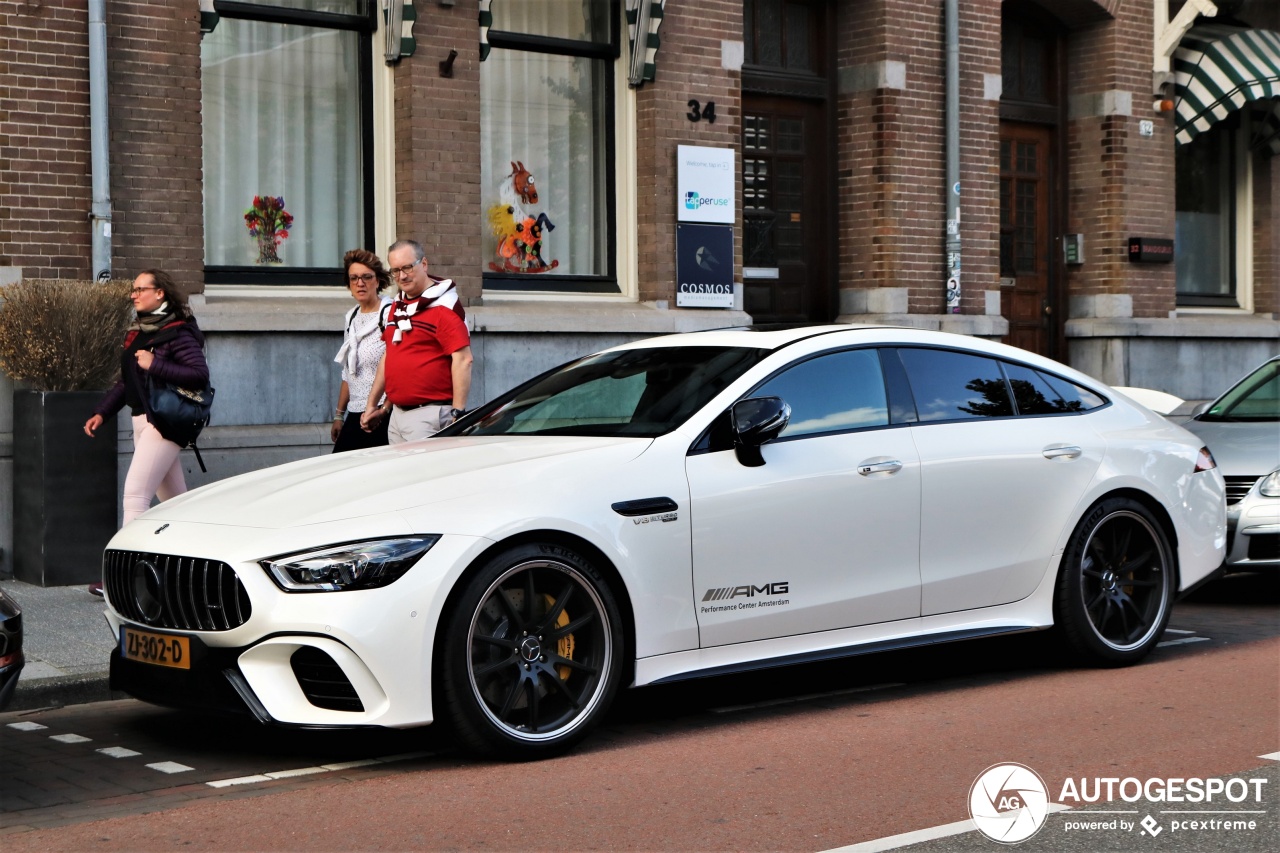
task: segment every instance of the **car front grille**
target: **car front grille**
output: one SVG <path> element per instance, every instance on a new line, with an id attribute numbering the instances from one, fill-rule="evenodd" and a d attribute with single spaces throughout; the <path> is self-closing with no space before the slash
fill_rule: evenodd
<path id="1" fill-rule="evenodd" d="M 311 704 L 317 707 L 338 711 L 363 712 L 365 708 L 354 687 L 338 664 L 325 652 L 312 646 L 304 646 L 297 649 L 290 657 L 290 663 L 301 690 Z"/>
<path id="2" fill-rule="evenodd" d="M 104 556 L 104 589 L 110 604 L 126 619 L 155 627 L 184 630 L 225 631 L 244 625 L 252 612 L 247 592 L 232 567 L 218 561 L 143 552 L 108 550 Z"/>
<path id="3" fill-rule="evenodd" d="M 1228 505 L 1240 502 L 1247 495 L 1259 478 L 1258 476 L 1224 476 L 1226 492 L 1226 501 Z"/>

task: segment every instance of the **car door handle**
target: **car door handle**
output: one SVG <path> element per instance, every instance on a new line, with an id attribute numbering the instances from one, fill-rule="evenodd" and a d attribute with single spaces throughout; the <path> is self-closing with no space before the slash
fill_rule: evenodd
<path id="1" fill-rule="evenodd" d="M 1082 455 L 1083 450 L 1079 446 L 1063 445 L 1051 445 L 1044 448 L 1042 452 L 1043 456 L 1048 459 L 1063 458 L 1074 459 Z"/>
<path id="2" fill-rule="evenodd" d="M 899 460 L 883 459 L 870 459 L 860 463 L 857 469 L 860 475 L 867 476 L 880 473 L 887 474 L 892 474 L 901 470 L 903 466 Z"/>

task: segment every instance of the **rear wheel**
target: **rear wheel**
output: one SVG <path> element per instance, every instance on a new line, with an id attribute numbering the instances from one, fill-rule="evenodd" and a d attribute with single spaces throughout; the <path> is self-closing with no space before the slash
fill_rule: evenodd
<path id="1" fill-rule="evenodd" d="M 1101 501 L 1081 520 L 1066 549 L 1057 582 L 1055 605 L 1057 629 L 1068 649 L 1085 662 L 1109 667 L 1134 663 L 1146 656 L 1160 639 L 1169 619 L 1176 575 L 1176 557 L 1160 524 L 1145 506 L 1131 499 L 1118 497 Z"/>
<path id="2" fill-rule="evenodd" d="M 443 687 L 451 722 L 463 745 L 480 754 L 516 760 L 543 758 L 560 754 L 579 742 L 604 714 L 616 691 L 622 645 L 618 609 L 607 583 L 590 561 L 571 549 L 550 543 L 515 547 L 493 559 L 470 581 L 448 618 L 443 642 Z"/>

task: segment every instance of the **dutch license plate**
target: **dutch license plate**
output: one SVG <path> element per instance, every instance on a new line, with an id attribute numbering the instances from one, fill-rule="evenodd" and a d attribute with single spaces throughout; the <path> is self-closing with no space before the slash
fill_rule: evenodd
<path id="1" fill-rule="evenodd" d="M 148 632 L 125 626 L 121 628 L 121 654 L 126 659 L 157 665 L 190 670 L 190 647 L 189 638 Z"/>

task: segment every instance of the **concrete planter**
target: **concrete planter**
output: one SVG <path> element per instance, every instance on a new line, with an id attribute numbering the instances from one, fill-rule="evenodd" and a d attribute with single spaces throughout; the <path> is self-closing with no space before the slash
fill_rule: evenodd
<path id="1" fill-rule="evenodd" d="M 106 422 L 92 440 L 81 431 L 102 393 L 94 391 L 60 392 L 14 391 L 14 559 L 13 566 L 16 579 L 41 586 L 79 585 L 100 579 L 103 549 L 117 528 L 117 444 L 114 418 Z"/>

